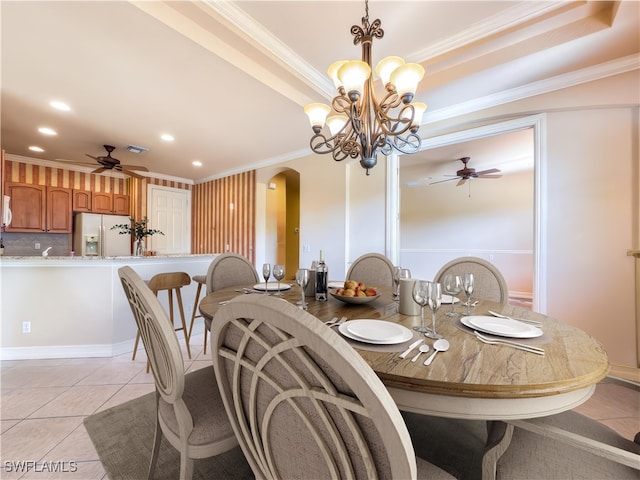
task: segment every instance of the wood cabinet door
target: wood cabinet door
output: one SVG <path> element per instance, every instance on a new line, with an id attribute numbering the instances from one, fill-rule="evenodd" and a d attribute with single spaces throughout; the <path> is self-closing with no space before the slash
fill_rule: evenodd
<path id="1" fill-rule="evenodd" d="M 72 190 L 67 188 L 55 187 L 47 187 L 47 232 L 52 233 L 72 233 Z"/>
<path id="2" fill-rule="evenodd" d="M 83 190 L 73 190 L 73 212 L 91 212 L 91 198 L 92 194 L 91 191 Z"/>
<path id="3" fill-rule="evenodd" d="M 109 214 L 113 213 L 113 209 L 112 202 L 113 201 L 111 193 L 97 192 L 92 192 L 92 213 L 102 213 Z"/>
<path id="4" fill-rule="evenodd" d="M 15 183 L 7 182 L 5 186 L 5 193 L 11 197 L 12 221 L 10 226 L 6 227 L 6 232 L 44 232 L 46 229 L 46 187 L 38 185 Z"/>
<path id="5" fill-rule="evenodd" d="M 129 196 L 122 194 L 113 194 L 113 213 L 119 215 L 129 215 L 130 211 Z"/>

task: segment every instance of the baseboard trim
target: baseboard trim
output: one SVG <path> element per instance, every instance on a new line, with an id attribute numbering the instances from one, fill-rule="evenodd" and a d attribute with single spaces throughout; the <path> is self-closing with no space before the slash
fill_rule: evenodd
<path id="1" fill-rule="evenodd" d="M 133 339 L 115 344 L 73 345 L 40 346 L 18 347 L 10 347 L 2 348 L 0 356 L 0 360 L 6 361 L 11 360 L 46 359 L 73 358 L 85 358 L 112 357 L 133 351 L 134 340 Z"/>
<path id="2" fill-rule="evenodd" d="M 628 366 L 612 364 L 610 367 L 610 370 L 608 374 L 609 377 L 615 378 L 640 385 L 640 368 L 635 368 Z"/>

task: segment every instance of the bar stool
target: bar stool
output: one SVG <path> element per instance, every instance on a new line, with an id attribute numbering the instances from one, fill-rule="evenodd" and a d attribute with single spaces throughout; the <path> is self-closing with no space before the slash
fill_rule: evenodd
<path id="1" fill-rule="evenodd" d="M 199 303 L 201 290 L 203 285 L 206 285 L 206 275 L 193 275 L 192 280 L 198 284 L 197 287 L 189 329 L 189 338 L 191 338 L 192 332 L 193 327 L 195 318 L 203 318 L 203 315 L 197 314 L 198 310 L 197 310 Z M 208 330 L 205 324 L 204 333 L 204 349 L 203 353 L 206 354 L 207 348 L 207 340 Z"/>
<path id="2" fill-rule="evenodd" d="M 175 328 L 175 331 L 183 331 L 185 337 L 188 359 L 192 359 L 189 342 L 190 336 L 186 324 L 182 299 L 181 292 L 181 288 L 190 284 L 191 280 L 189 274 L 182 272 L 173 272 L 169 273 L 163 273 L 154 275 L 147 283 L 149 287 L 157 297 L 159 291 L 167 290 L 169 303 L 169 316 L 171 324 L 174 325 L 173 291 L 175 292 L 178 302 L 179 311 L 181 318 L 182 327 Z M 132 359 L 135 360 L 137 350 L 140 338 L 140 331 L 138 330 L 136 337 Z M 149 364 L 147 361 L 147 373 L 149 370 Z"/>

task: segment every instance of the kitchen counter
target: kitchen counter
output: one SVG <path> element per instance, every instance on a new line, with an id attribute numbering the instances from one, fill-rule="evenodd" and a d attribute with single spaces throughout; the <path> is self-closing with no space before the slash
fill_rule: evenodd
<path id="1" fill-rule="evenodd" d="M 78 357 L 109 357 L 132 351 L 137 328 L 118 277 L 118 269 L 125 265 L 131 266 L 142 278 L 147 279 L 158 273 L 183 271 L 192 276 L 205 274 L 216 254 L 178 254 L 140 257 L 24 256 L 0 256 L 0 279 L 1 359 L 73 358 Z M 193 283 L 183 288 L 182 293 L 186 320 L 190 321 L 197 285 Z M 159 299 L 168 312 L 167 292 L 160 292 Z M 194 331 L 200 331 L 201 327 L 196 326 Z M 23 333 L 27 326 L 30 332 Z"/>

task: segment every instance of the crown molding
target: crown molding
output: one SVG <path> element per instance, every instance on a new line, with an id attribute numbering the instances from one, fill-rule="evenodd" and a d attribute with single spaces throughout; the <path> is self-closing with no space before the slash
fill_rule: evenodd
<path id="1" fill-rule="evenodd" d="M 512 102 L 590 82 L 640 69 L 640 55 L 633 54 L 607 62 L 531 83 L 478 98 L 432 111 L 425 114 L 422 125 L 429 124 Z"/>

